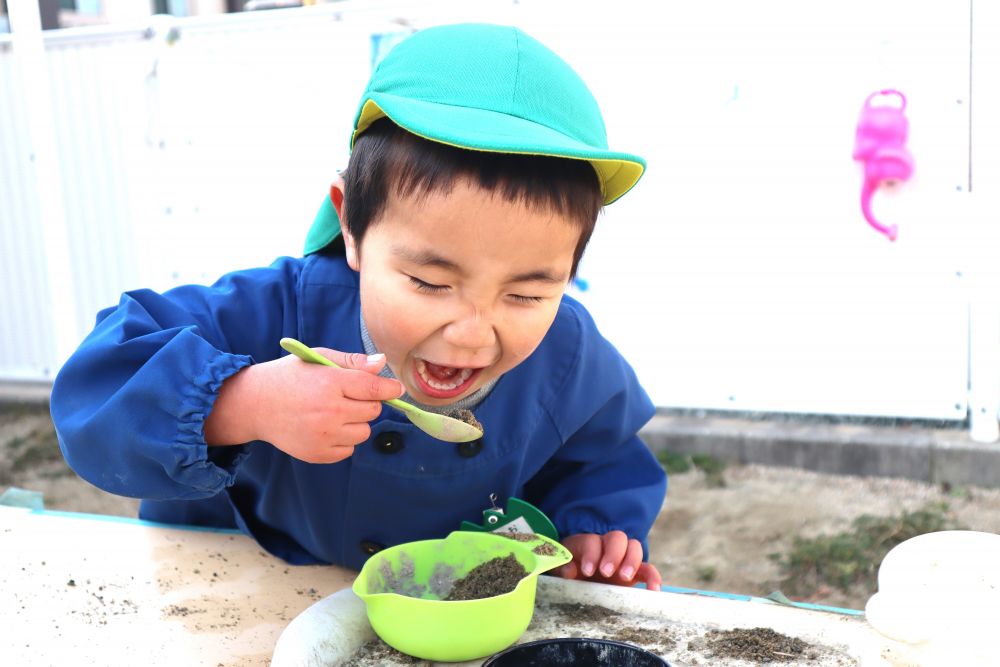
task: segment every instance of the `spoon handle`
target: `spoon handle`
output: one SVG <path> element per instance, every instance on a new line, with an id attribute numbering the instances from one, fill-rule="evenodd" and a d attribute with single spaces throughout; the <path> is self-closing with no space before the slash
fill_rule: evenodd
<path id="1" fill-rule="evenodd" d="M 316 352 L 311 348 L 297 340 L 292 338 L 282 338 L 280 341 L 280 346 L 287 351 L 305 361 L 333 367 L 340 368 L 340 366 Z M 416 407 L 397 398 L 384 400 L 383 403 L 390 405 L 403 412 L 408 413 Z"/>
<path id="2" fill-rule="evenodd" d="M 324 365 L 337 368 L 341 367 L 294 338 L 281 338 L 279 343 L 282 348 L 305 361 Z"/>

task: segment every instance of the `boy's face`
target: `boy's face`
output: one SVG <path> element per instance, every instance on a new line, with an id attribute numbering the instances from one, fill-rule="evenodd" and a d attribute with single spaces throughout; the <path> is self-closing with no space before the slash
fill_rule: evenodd
<path id="1" fill-rule="evenodd" d="M 522 362 L 538 346 L 554 319 L 571 270 L 579 229 L 559 214 L 512 201 L 460 179 L 449 194 L 439 192 L 402 198 L 390 194 L 383 215 L 367 229 L 361 249 L 345 231 L 348 264 L 360 274 L 362 314 L 377 349 L 386 355 L 389 366 L 415 400 L 430 405 L 446 405 L 463 398 Z"/>

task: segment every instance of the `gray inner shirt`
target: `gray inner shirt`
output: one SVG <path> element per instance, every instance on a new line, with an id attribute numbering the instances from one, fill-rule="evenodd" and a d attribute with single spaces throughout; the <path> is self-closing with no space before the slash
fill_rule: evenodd
<path id="1" fill-rule="evenodd" d="M 407 393 L 401 398 L 406 402 L 428 411 L 440 414 L 446 414 L 457 409 L 466 409 L 472 411 L 487 397 L 498 380 L 494 379 L 472 394 L 452 404 L 444 406 L 431 406 L 417 402 Z M 366 354 L 371 355 L 379 352 L 371 338 L 362 315 L 360 319 L 362 340 Z M 387 364 L 380 372 L 379 376 L 397 379 Z"/>

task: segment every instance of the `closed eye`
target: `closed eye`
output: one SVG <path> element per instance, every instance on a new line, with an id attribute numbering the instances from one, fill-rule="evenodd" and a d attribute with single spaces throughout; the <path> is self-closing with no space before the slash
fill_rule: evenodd
<path id="1" fill-rule="evenodd" d="M 519 303 L 523 303 L 527 304 L 532 303 L 538 303 L 544 301 L 544 297 L 519 295 L 515 294 L 510 294 L 509 297 L 515 301 Z"/>
<path id="2" fill-rule="evenodd" d="M 448 290 L 450 287 L 443 285 L 439 285 L 428 283 L 413 276 L 407 276 L 416 289 L 419 291 L 427 293 L 440 293 Z"/>

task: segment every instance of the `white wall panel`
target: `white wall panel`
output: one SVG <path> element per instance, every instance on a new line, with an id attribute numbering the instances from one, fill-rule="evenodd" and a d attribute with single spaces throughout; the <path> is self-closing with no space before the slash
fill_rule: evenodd
<path id="1" fill-rule="evenodd" d="M 709 0 L 703 2 L 617 3 L 614 15 L 596 17 L 595 5 L 583 2 L 572 15 L 536 2 L 537 35 L 562 52 L 582 72 L 603 105 L 612 145 L 644 155 L 650 163 L 646 177 L 628 197 L 608 208 L 581 268 L 591 290 L 581 294 L 608 336 L 630 357 L 657 404 L 666 406 L 962 419 L 967 410 L 968 300 L 963 275 L 970 254 L 978 251 L 968 231 L 970 18 L 968 2 L 826 2 Z M 860 169 L 851 159 L 855 126 L 865 97 L 881 88 L 898 88 L 909 97 L 910 146 L 916 161 L 916 176 L 894 192 L 876 194 L 875 212 L 901 229 L 895 244 L 868 228 L 859 210 Z"/>
<path id="2" fill-rule="evenodd" d="M 69 241 L 73 292 L 77 315 L 77 335 L 82 338 L 93 326 L 95 314 L 101 309 L 117 302 L 120 292 L 139 286 L 133 229 L 143 221 L 132 210 L 132 185 L 144 178 L 141 159 L 145 148 L 145 111 L 143 83 L 151 63 L 152 45 L 137 32 L 117 38 L 86 42 L 74 41 L 50 43 L 47 49 L 52 100 L 55 111 L 54 131 L 59 149 L 61 182 Z"/>
<path id="3" fill-rule="evenodd" d="M 306 232 L 337 170 L 346 167 L 350 132 L 357 106 L 372 68 L 373 35 L 406 35 L 413 29 L 442 22 L 505 18 L 505 3 L 394 3 L 358 3 L 228 17 L 218 21 L 177 21 L 175 38 L 158 50 L 156 73 L 149 81 L 152 143 L 157 149 L 152 159 L 157 188 L 150 190 L 148 220 L 138 244 L 148 285 L 159 287 L 182 282 L 210 283 L 227 270 L 268 264 L 279 255 L 301 255 Z"/>
<path id="4" fill-rule="evenodd" d="M 277 254 L 299 255 L 306 230 L 334 171 L 346 164 L 349 125 L 372 62 L 372 36 L 460 20 L 515 22 L 559 52 L 585 77 L 603 107 L 612 147 L 646 156 L 650 169 L 638 187 L 604 214 L 580 272 L 591 288 L 575 293 L 591 307 L 604 333 L 624 351 L 659 406 L 961 419 L 969 406 L 969 272 L 985 265 L 996 251 L 983 241 L 984 200 L 970 197 L 970 3 L 941 0 L 821 3 L 781 0 L 648 3 L 622 0 L 609 13 L 607 3 L 524 0 L 518 3 L 352 3 L 161 23 L 146 40 L 138 30 L 93 40 L 85 30 L 48 42 L 49 71 L 58 139 L 80 338 L 98 309 L 116 301 L 118 292 L 139 285 L 163 289 L 182 282 L 211 282 L 226 270 L 269 263 Z M 0 48 L 0 156 L 4 255 L 0 295 L 13 305 L 0 328 L 0 377 L 46 377 L 58 364 L 40 304 L 48 288 L 33 220 L 39 195 L 33 184 L 6 51 Z M 875 197 L 876 213 L 901 228 L 894 244 L 867 227 L 859 211 L 860 168 L 851 159 L 855 123 L 866 95 L 889 86 L 906 93 L 916 174 L 909 183 Z M 29 362 L 13 350 L 14 319 L 31 328 Z"/>
<path id="5" fill-rule="evenodd" d="M 32 153 L 24 110 L 19 98 L 20 88 L 9 44 L 0 45 L 0 375 L 7 379 L 25 380 L 48 379 L 52 377 L 55 351 L 47 272 L 42 241 L 38 203 L 39 194 L 32 166 Z"/>

